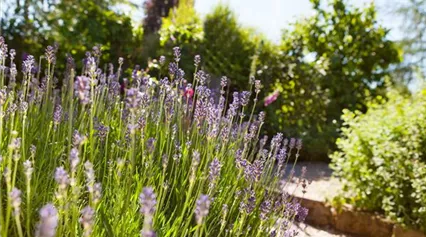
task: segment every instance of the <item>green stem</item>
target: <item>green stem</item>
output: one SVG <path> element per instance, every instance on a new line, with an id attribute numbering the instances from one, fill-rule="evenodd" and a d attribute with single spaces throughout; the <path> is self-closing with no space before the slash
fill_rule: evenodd
<path id="1" fill-rule="evenodd" d="M 17 227 L 19 237 L 23 237 L 23 234 L 20 220 L 19 215 L 19 214 L 15 216 L 15 219 Z"/>

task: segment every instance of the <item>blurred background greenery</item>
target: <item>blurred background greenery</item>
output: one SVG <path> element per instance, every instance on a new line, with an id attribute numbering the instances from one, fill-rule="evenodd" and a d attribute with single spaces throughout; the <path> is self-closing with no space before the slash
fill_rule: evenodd
<path id="1" fill-rule="evenodd" d="M 194 8 L 194 0 L 147 0 L 139 5 L 127 0 L 4 0 L 2 4 L 1 34 L 5 37 L 10 47 L 16 49 L 18 54 L 23 57 L 28 54 L 39 55 L 46 45 L 59 44 L 58 73 L 64 67 L 67 54 L 79 60 L 94 46 L 101 45 L 103 62 L 114 62 L 119 57 L 124 57 L 126 65 L 139 65 L 146 70 L 155 71 L 155 59 L 165 54 L 170 60 L 173 46 L 181 46 L 184 55 L 180 65 L 187 73 L 194 69 L 193 57 L 198 53 L 203 57 L 202 69 L 210 74 L 212 83 L 225 74 L 231 81 L 231 90 L 246 90 L 251 75 L 263 81 L 262 99 L 274 93 L 278 98 L 266 107 L 262 100 L 257 106 L 258 111 L 264 110 L 267 114 L 266 131 L 269 135 L 281 131 L 287 136 L 297 136 L 303 138 L 305 146 L 302 159 L 329 161 L 329 155 L 336 149 L 335 141 L 339 135 L 342 122 L 341 116 L 343 109 L 365 112 L 369 101 L 376 98 L 388 99 L 389 88 L 396 89 L 399 93 L 410 94 L 407 86 L 414 74 L 419 78 L 423 78 L 421 65 L 424 59 L 423 30 L 426 26 L 423 1 L 411 0 L 395 8 L 395 13 L 411 23 L 403 40 L 397 42 L 389 39 L 389 30 L 381 26 L 376 19 L 376 9 L 373 3 L 360 8 L 351 6 L 350 2 L 342 0 L 310 0 L 313 15 L 297 20 L 282 31 L 281 41 L 273 42 L 253 28 L 245 27 L 238 21 L 237 14 L 226 5 L 219 4 L 204 17 L 200 16 Z M 138 23 L 120 10 L 124 6 L 144 13 Z M 77 66 L 81 67 L 82 61 L 77 61 Z"/>

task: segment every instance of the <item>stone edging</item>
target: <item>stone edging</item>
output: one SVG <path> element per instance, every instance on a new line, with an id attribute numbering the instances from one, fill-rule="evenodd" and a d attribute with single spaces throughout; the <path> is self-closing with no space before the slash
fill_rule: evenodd
<path id="1" fill-rule="evenodd" d="M 426 235 L 418 231 L 403 228 L 399 225 L 367 212 L 361 212 L 352 210 L 348 207 L 344 207 L 338 211 L 334 208 L 324 202 L 307 199 L 306 198 L 296 197 L 301 201 L 301 205 L 309 209 L 309 214 L 306 219 L 306 222 L 313 225 L 330 227 L 335 230 L 361 237 L 426 237 Z"/>

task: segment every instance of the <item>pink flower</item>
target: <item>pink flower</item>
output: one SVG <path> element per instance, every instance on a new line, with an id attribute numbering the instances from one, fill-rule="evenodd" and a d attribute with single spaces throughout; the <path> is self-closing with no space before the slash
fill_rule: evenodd
<path id="1" fill-rule="evenodd" d="M 279 95 L 279 91 L 277 90 L 275 90 L 271 95 L 267 96 L 264 100 L 264 105 L 267 106 L 274 102 L 277 99 Z"/>
<path id="2" fill-rule="evenodd" d="M 188 98 L 192 98 L 193 94 L 194 94 L 194 90 L 191 88 L 187 88 L 186 90 L 185 88 L 184 96 Z"/>

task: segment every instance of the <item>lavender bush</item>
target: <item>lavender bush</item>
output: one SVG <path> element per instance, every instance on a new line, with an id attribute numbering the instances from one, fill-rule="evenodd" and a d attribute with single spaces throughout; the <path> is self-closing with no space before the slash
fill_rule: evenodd
<path id="1" fill-rule="evenodd" d="M 111 64 L 104 68 L 99 63 L 100 51 L 97 47 L 85 56 L 83 70 L 77 74 L 73 58 L 68 58 L 66 70 L 59 79 L 55 77 L 56 47 L 48 47 L 44 56 L 37 60 L 32 56 L 27 56 L 22 63 L 22 72 L 18 72 L 14 54 L 0 38 L 0 172 L 0 236 L 35 236 L 42 237 L 65 236 L 293 236 L 297 234 L 292 228 L 293 221 L 303 221 L 308 211 L 286 192 L 268 191 L 269 187 L 286 186 L 281 177 L 292 153 L 298 155 L 302 143 L 293 139 L 289 141 L 278 133 L 269 143 L 267 137 L 258 140 L 265 114 L 254 115 L 254 109 L 261 86 L 260 81 L 251 80 L 249 91 L 233 93 L 227 106 L 227 79 L 223 77 L 220 92 L 215 94 L 208 87 L 208 75 L 199 69 L 193 75 L 193 86 L 184 79 L 189 77 L 179 68 L 180 48 L 174 48 L 174 57 L 167 67 L 165 58 L 161 58 L 161 70 L 157 80 L 136 67 L 129 79 L 123 78 L 123 59 L 119 58 L 117 69 Z M 201 59 L 198 55 L 195 59 L 196 68 Z"/>

